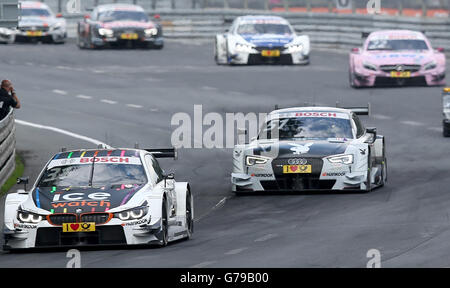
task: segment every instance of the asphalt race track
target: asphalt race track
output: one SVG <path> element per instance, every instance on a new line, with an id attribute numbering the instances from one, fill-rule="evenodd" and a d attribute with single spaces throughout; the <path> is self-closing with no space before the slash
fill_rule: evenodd
<path id="1" fill-rule="evenodd" d="M 340 52 L 313 51 L 311 66 L 303 67 L 276 66 L 230 67 L 216 66 L 213 59 L 213 43 L 197 45 L 168 41 L 164 50 L 115 50 L 81 51 L 74 44 L 58 45 L 0 45 L 1 78 L 11 78 L 24 107 L 16 112 L 17 119 L 59 128 L 103 141 L 115 147 L 133 147 L 137 141 L 141 147 L 170 147 L 171 132 L 177 127 L 171 125 L 172 115 L 179 112 L 193 114 L 194 104 L 203 104 L 203 113 L 252 112 L 270 112 L 276 103 L 282 107 L 299 105 L 305 102 L 334 106 L 336 101 L 349 106 L 372 104 L 372 118 L 363 118 L 366 126 L 377 126 L 379 134 L 386 135 L 388 152 L 389 182 L 385 187 L 366 194 L 318 194 L 261 195 L 237 197 L 230 191 L 231 149 L 182 149 L 178 161 L 162 160 L 165 170 L 174 172 L 177 179 L 190 181 L 195 199 L 195 233 L 192 240 L 172 244 L 163 249 L 127 248 L 82 251 L 82 267 L 366 267 L 368 249 L 380 249 L 383 267 L 448 267 L 450 263 L 450 158 L 449 139 L 442 138 L 441 123 L 442 119 L 441 88 L 416 87 L 363 89 L 353 90 L 348 85 L 348 54 Z M 36 156 L 43 166 L 52 153 L 58 152 L 62 145 L 71 148 L 92 147 L 92 144 L 50 132 L 36 131 L 29 127 L 17 125 L 17 148 Z M 11 254 L 0 251 L 0 267 L 65 267 L 68 260 L 64 251 L 40 251 L 33 253 Z M 39 168 L 37 164 L 30 173 L 35 177 Z"/>

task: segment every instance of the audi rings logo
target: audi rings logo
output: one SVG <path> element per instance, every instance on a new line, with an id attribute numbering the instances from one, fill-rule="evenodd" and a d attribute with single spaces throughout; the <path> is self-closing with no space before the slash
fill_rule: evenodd
<path id="1" fill-rule="evenodd" d="M 291 158 L 293 159 L 289 159 L 288 162 L 289 165 L 305 165 L 309 162 L 305 159 L 301 158 Z"/>

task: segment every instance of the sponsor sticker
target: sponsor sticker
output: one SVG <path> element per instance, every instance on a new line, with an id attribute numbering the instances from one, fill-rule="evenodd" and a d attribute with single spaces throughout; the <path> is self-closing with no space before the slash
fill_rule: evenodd
<path id="1" fill-rule="evenodd" d="M 95 232 L 95 223 L 93 222 L 86 222 L 82 223 L 63 223 L 63 232 Z"/>
<path id="2" fill-rule="evenodd" d="M 283 173 L 286 174 L 311 174 L 312 172 L 312 165 L 283 165 Z"/>

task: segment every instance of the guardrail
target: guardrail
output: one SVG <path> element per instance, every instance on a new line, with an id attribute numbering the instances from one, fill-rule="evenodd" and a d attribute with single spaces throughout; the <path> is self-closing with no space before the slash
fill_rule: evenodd
<path id="1" fill-rule="evenodd" d="M 232 9 L 200 10 L 196 9 L 178 10 L 165 10 L 150 11 L 150 15 L 160 14 L 165 38 L 213 39 L 216 34 L 223 33 L 233 19 L 241 15 L 254 14 L 262 14 L 279 15 L 288 19 L 295 29 L 310 36 L 312 45 L 317 47 L 346 48 L 362 45 L 362 32 L 370 32 L 385 29 L 404 29 L 424 31 L 435 48 L 440 47 L 450 50 L 450 20 L 446 18 L 420 18 L 378 15 L 341 14 L 329 13 L 308 13 L 274 12 L 255 10 L 240 10 Z M 69 37 L 76 37 L 76 22 L 82 19 L 81 15 L 67 14 L 69 26 Z"/>
<path id="2" fill-rule="evenodd" d="M 7 117 L 0 121 L 0 187 L 3 185 L 15 169 L 15 126 L 14 113 L 12 108 Z"/>

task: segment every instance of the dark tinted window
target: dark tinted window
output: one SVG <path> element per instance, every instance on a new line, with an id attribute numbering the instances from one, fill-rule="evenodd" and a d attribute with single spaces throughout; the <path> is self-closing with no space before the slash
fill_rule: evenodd
<path id="1" fill-rule="evenodd" d="M 428 50 L 428 46 L 424 40 L 375 40 L 369 42 L 367 50 L 386 50 L 390 51 L 409 50 Z"/>
<path id="2" fill-rule="evenodd" d="M 289 35 L 293 33 L 288 25 L 280 24 L 253 24 L 249 23 L 247 24 L 242 24 L 238 26 L 237 33 L 240 34 L 270 34 Z"/>
<path id="3" fill-rule="evenodd" d="M 260 139 L 268 138 L 268 139 L 277 138 L 273 130 L 278 128 L 278 140 L 303 139 L 317 139 L 340 138 L 346 138 L 353 139 L 352 127 L 349 119 L 321 117 L 294 117 L 292 118 L 287 118 L 275 119 L 267 122 L 260 135 Z"/>
<path id="4" fill-rule="evenodd" d="M 143 184 L 147 182 L 147 179 L 142 165 L 114 164 L 105 164 L 97 163 L 94 165 L 93 186 L 100 186 L 118 184 Z M 64 186 L 80 187 L 89 186 L 89 180 L 90 178 L 92 165 L 72 165 L 68 166 L 60 166 L 54 167 L 46 171 L 41 178 L 38 185 L 40 187 L 50 187 L 54 186 L 59 187 Z"/>
<path id="5" fill-rule="evenodd" d="M 148 16 L 143 12 L 139 11 L 105 11 L 98 14 L 98 20 L 103 22 L 122 21 L 133 21 L 144 22 L 148 22 L 149 20 Z"/>
<path id="6" fill-rule="evenodd" d="M 44 9 L 32 9 L 24 8 L 26 9 L 21 9 L 20 14 L 22 16 L 34 16 L 43 17 L 47 17 L 51 16 L 50 12 L 48 10 Z"/>

